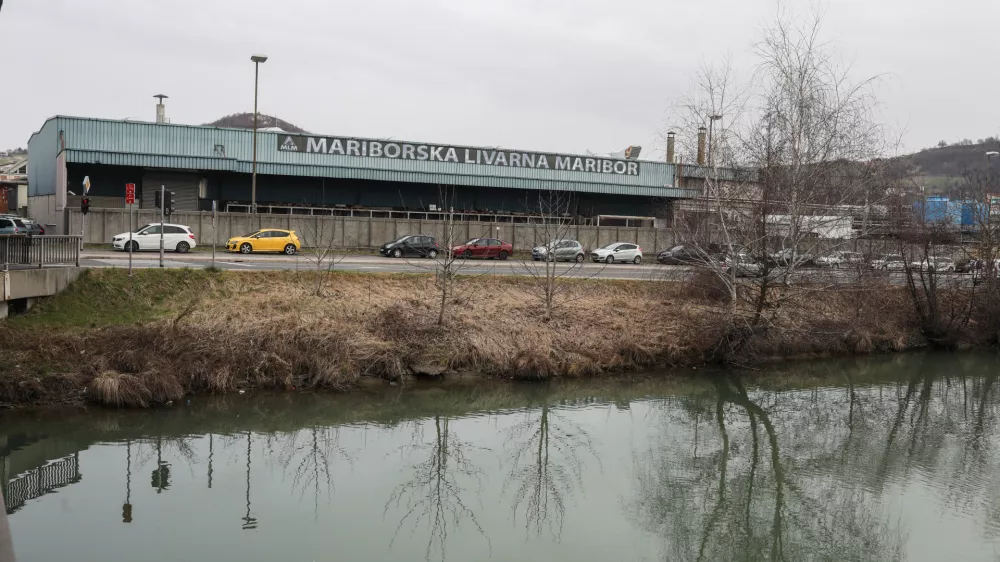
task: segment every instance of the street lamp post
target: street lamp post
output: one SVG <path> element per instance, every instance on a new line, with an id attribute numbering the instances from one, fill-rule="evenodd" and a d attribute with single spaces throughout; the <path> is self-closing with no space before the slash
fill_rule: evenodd
<path id="1" fill-rule="evenodd" d="M 251 213 L 257 214 L 256 197 L 257 165 L 257 136 L 258 114 L 258 93 L 259 71 L 259 64 L 267 61 L 268 57 L 263 54 L 256 54 L 251 56 L 251 60 L 255 65 L 254 107 L 253 124 L 253 149 L 251 200 Z"/>

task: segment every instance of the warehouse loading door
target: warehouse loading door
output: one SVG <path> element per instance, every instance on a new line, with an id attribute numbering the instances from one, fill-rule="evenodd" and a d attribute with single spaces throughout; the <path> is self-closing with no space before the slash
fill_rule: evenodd
<path id="1" fill-rule="evenodd" d="M 161 184 L 168 191 L 174 191 L 174 211 L 198 211 L 199 187 L 202 178 L 195 174 L 173 173 L 147 173 L 143 175 L 142 192 L 142 209 L 155 209 L 155 193 L 160 190 Z"/>

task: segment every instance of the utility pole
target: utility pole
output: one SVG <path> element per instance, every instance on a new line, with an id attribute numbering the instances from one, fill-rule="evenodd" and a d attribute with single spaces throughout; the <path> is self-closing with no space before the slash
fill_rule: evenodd
<path id="1" fill-rule="evenodd" d="M 216 240 L 217 239 L 216 226 L 217 202 L 216 200 L 212 200 L 212 229 L 213 233 L 212 238 L 212 268 L 215 268 Z"/>
<path id="2" fill-rule="evenodd" d="M 160 199 L 161 203 L 160 208 L 161 214 L 159 252 L 159 267 L 164 268 L 164 208 L 166 207 L 165 190 L 165 185 L 161 185 L 161 195 Z"/>

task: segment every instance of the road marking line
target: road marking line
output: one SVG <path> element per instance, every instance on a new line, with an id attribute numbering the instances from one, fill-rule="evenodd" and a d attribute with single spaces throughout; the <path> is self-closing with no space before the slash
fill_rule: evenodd
<path id="1" fill-rule="evenodd" d="M 240 263 L 234 262 L 217 262 L 220 263 L 230 265 L 245 267 L 253 267 L 253 265 L 251 264 Z"/>

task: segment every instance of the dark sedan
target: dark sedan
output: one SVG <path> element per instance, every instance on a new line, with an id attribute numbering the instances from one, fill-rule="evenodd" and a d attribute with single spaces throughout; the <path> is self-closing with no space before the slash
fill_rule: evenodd
<path id="1" fill-rule="evenodd" d="M 703 253 L 693 247 L 683 245 L 679 245 L 659 253 L 657 256 L 658 263 L 668 265 L 688 265 L 705 263 L 705 258 Z"/>
<path id="2" fill-rule="evenodd" d="M 399 258 L 406 257 L 418 257 L 435 259 L 442 249 L 433 237 L 421 235 L 408 235 L 403 236 L 396 240 L 385 244 L 380 247 L 379 253 L 384 256 Z"/>

